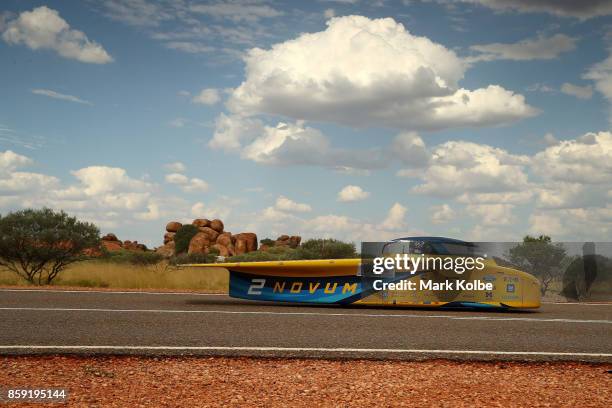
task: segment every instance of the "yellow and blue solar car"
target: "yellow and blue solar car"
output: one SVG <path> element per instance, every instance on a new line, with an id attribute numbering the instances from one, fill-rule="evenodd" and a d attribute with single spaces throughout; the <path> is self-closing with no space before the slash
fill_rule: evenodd
<path id="1" fill-rule="evenodd" d="M 377 276 L 363 266 L 371 261 L 362 257 L 361 259 L 340 259 L 193 264 L 189 266 L 226 268 L 229 272 L 229 293 L 231 297 L 251 300 L 319 304 L 426 307 L 502 309 L 531 309 L 540 307 L 540 283 L 535 277 L 523 271 L 500 265 L 492 258 L 482 258 L 482 268 L 457 273 L 437 267 L 421 267 L 417 270 L 407 271 L 399 269 Z M 387 242 L 382 248 L 382 256 L 392 257 L 398 254 L 410 257 L 444 258 L 449 259 L 474 255 L 472 243 L 441 237 L 408 237 Z M 478 283 L 487 288 L 465 290 L 473 284 Z M 434 289 L 446 286 L 444 290 Z"/>

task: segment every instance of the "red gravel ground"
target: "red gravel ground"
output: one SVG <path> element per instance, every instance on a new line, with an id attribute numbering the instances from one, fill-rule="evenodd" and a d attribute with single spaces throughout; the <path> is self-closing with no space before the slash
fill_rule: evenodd
<path id="1" fill-rule="evenodd" d="M 69 393 L 68 404 L 56 404 L 52 406 L 135 407 L 256 406 L 261 407 L 368 406 L 463 407 L 484 406 L 609 407 L 612 400 L 612 364 L 560 363 L 459 362 L 443 360 L 411 362 L 354 360 L 328 360 L 166 357 L 76 357 L 70 356 L 0 357 L 0 387 L 68 387 Z M 45 404 L 30 402 L 29 406 L 40 407 Z M 6 406 L 25 406 L 25 404 L 10 404 Z"/>

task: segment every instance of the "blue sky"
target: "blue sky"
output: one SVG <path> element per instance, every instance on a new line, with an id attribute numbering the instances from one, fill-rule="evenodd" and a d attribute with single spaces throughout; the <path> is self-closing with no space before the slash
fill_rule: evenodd
<path id="1" fill-rule="evenodd" d="M 231 232 L 256 231 L 261 238 L 285 233 L 353 240 L 380 240 L 410 234 L 432 234 L 479 240 L 515 240 L 527 233 L 547 233 L 560 240 L 610 240 L 612 233 L 612 135 L 610 131 L 612 88 L 612 7 L 605 1 L 531 3 L 523 0 L 407 1 L 227 2 L 112 0 L 104 1 L 4 1 L 0 8 L 0 212 L 48 205 L 97 223 L 104 232 L 116 232 L 120 238 L 160 245 L 166 221 L 221 217 Z"/>

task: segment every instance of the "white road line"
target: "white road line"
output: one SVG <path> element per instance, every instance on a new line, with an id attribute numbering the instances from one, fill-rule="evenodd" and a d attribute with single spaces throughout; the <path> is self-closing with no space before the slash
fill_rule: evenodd
<path id="1" fill-rule="evenodd" d="M 431 354 L 458 355 L 456 354 L 477 355 L 557 356 L 582 357 L 612 357 L 611 353 L 556 352 L 524 351 L 471 350 L 419 349 L 397 349 L 375 348 L 341 348 L 305 347 L 284 347 L 248 346 L 244 347 L 222 346 L 136 346 L 130 345 L 122 346 L 100 345 L 77 345 L 71 346 L 61 345 L 0 345 L 0 351 L 19 350 L 44 350 L 48 351 L 59 350 L 69 351 L 74 350 L 116 350 L 171 351 L 248 351 L 271 352 L 320 352 L 343 353 L 360 353 Z"/>
<path id="2" fill-rule="evenodd" d="M 41 307 L 0 307 L 0 311 L 42 311 L 85 312 L 138 313 L 203 314 L 251 315 L 277 315 L 331 317 L 371 317 L 380 318 L 384 317 L 403 318 L 436 318 L 454 320 L 504 321 L 545 322 L 570 323 L 612 324 L 612 320 L 593 320 L 546 318 L 506 317 L 482 316 L 435 315 L 417 314 L 384 314 L 362 313 L 333 313 L 299 312 L 247 311 L 211 310 L 184 310 L 162 309 L 121 309 L 99 308 L 63 308 Z"/>
<path id="3" fill-rule="evenodd" d="M 161 295 L 183 295 L 206 296 L 228 296 L 228 293 L 203 293 L 181 292 L 161 292 L 139 291 L 113 291 L 91 290 L 68 290 L 36 289 L 6 289 L 0 288 L 0 292 L 39 292 L 62 293 L 74 293 L 85 294 L 89 293 L 104 294 L 138 294 Z"/>

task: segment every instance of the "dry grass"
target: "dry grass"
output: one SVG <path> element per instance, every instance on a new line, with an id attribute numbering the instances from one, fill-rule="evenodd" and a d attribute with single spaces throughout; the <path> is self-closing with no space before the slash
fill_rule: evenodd
<path id="1" fill-rule="evenodd" d="M 71 265 L 53 282 L 53 286 L 69 286 L 136 289 L 162 289 L 195 290 L 226 292 L 228 287 L 228 274 L 226 270 L 221 268 L 179 268 L 171 266 L 164 262 L 149 266 L 143 266 L 97 261 L 86 261 Z M 11 286 L 17 285 L 19 286 L 29 284 L 9 271 L 0 270 L 0 285 Z"/>

